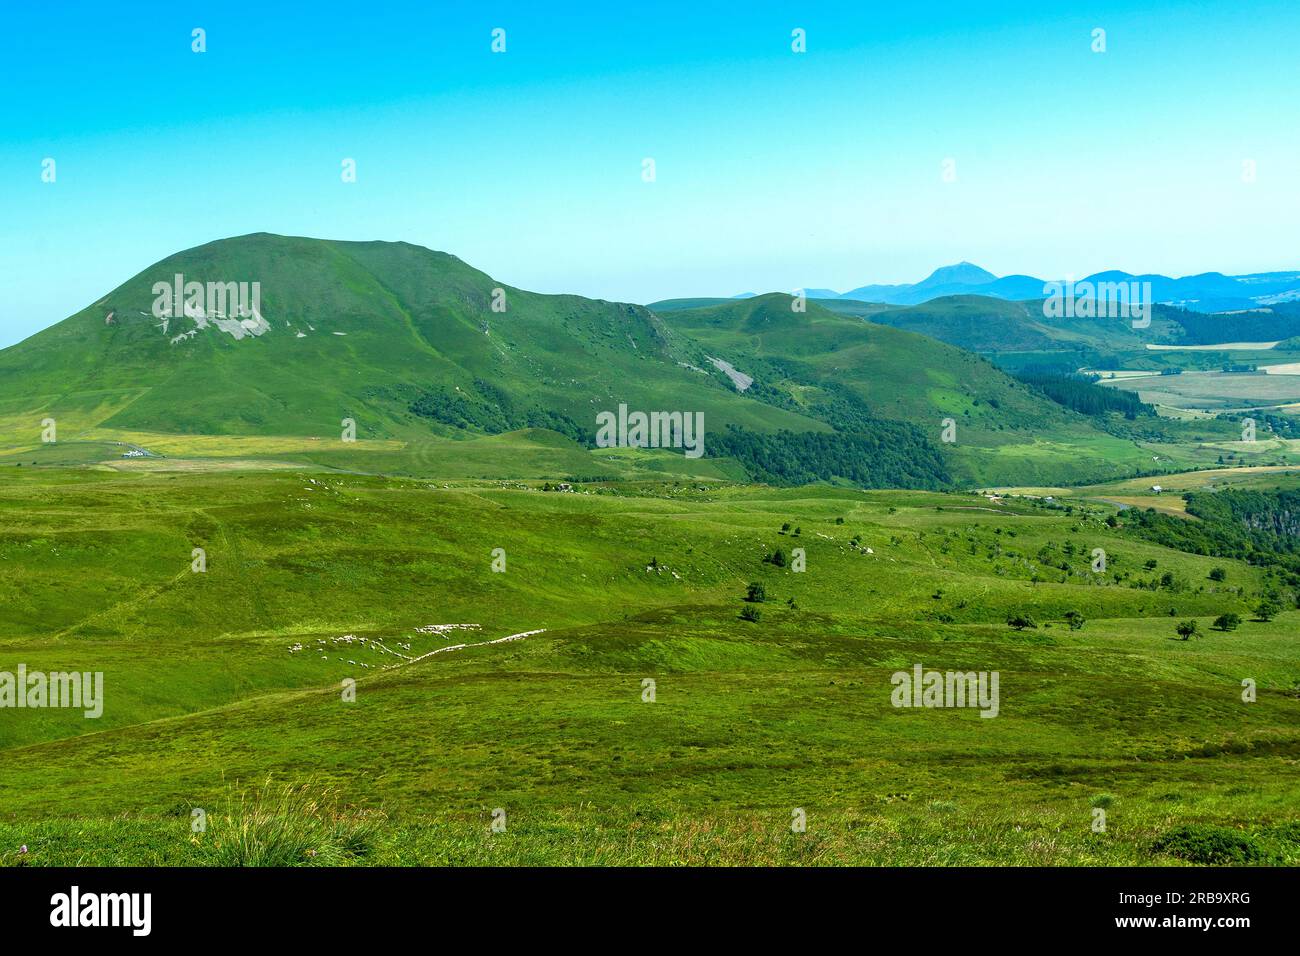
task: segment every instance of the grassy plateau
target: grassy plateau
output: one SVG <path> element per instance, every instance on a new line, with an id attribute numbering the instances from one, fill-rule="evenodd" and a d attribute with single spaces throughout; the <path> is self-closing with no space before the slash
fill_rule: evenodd
<path id="1" fill-rule="evenodd" d="M 686 478 L 577 484 L 561 492 L 542 480 L 421 480 L 299 468 L 103 469 L 8 465 L 0 489 L 0 671 L 103 671 L 104 715 L 87 720 L 80 711 L 0 709 L 0 860 L 24 864 L 442 864 L 523 863 L 1114 864 L 1300 861 L 1297 611 L 1251 621 L 1252 597 L 1269 585 L 1267 568 L 1168 549 L 1130 533 L 1103 494 L 1061 498 L 819 488 L 780 489 Z M 1000 710 L 993 720 L 970 708 L 905 709 L 891 706 L 892 673 L 925 669 L 1000 672 Z M 1230 610 L 1244 619 L 1234 631 L 1211 630 L 1211 621 Z M 1175 625 L 1195 619 L 1200 635 L 1182 641 Z M 1107 551 L 1107 573 L 1092 570 L 1093 548 Z M 205 549 L 206 571 L 192 571 L 193 548 Z M 745 601 L 750 583 L 764 585 L 765 601 Z M 1020 613 L 1037 624 L 1017 631 L 1006 620 Z M 1243 701 L 1243 679 L 1256 683 L 1256 700 Z M 803 548 L 805 571 L 787 563 Z"/>

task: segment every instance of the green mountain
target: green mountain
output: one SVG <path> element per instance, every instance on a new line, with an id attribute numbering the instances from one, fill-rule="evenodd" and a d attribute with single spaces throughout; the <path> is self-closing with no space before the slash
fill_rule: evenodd
<path id="1" fill-rule="evenodd" d="M 148 268 L 83 311 L 0 354 L 0 414 L 9 426 L 32 430 L 31 412 L 48 413 L 73 430 L 92 427 L 191 434 L 320 436 L 337 434 L 343 417 L 355 418 L 358 438 L 388 438 L 456 429 L 410 409 L 428 391 L 458 395 L 469 414 L 500 412 L 503 394 L 514 401 L 511 424 L 538 409 L 593 427 L 595 413 L 626 401 L 631 407 L 660 408 L 668 395 L 674 408 L 700 410 L 712 424 L 734 423 L 758 429 L 825 429 L 826 425 L 740 397 L 722 378 L 687 369 L 696 354 L 645 307 L 533 293 L 504 285 L 449 255 L 403 243 L 326 241 L 259 234 L 215 242 L 172 256 Z M 260 323 L 201 313 L 155 318 L 155 282 L 171 284 L 176 273 L 191 282 L 260 282 Z M 492 311 L 495 288 L 505 311 Z"/>
<path id="2" fill-rule="evenodd" d="M 159 261 L 78 314 L 0 353 L 0 438 L 8 444 L 34 444 L 44 418 L 56 419 L 59 439 L 138 440 L 141 435 L 289 437 L 333 447 L 345 419 L 355 420 L 358 440 L 387 440 L 392 447 L 523 430 L 554 457 L 556 431 L 576 453 L 594 445 L 597 413 L 618 410 L 702 412 L 707 427 L 706 455 L 736 458 L 752 476 L 779 481 L 836 480 L 929 487 L 950 481 L 1048 480 L 1093 469 L 1098 476 L 1125 473 L 1137 450 L 1112 444 L 1090 423 L 1008 377 L 979 357 L 923 336 L 829 311 L 814 303 L 795 313 L 789 297 L 774 294 L 661 314 L 642 306 L 532 293 L 500 283 L 452 256 L 405 243 L 331 241 L 257 234 L 209 243 Z M 210 293 L 228 283 L 255 283 L 261 294 L 244 315 Z M 177 275 L 206 294 L 184 302 L 165 301 Z M 1031 448 L 1031 468 L 1003 456 L 1002 450 Z M 957 424 L 956 443 L 941 441 L 942 422 L 949 417 Z M 587 457 L 616 461 L 599 449 Z"/>

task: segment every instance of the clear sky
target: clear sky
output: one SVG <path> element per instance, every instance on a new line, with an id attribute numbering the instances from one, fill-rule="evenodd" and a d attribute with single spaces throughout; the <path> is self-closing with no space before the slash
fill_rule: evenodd
<path id="1" fill-rule="evenodd" d="M 257 231 L 347 239 L 402 239 L 453 253 L 510 285 L 628 301 L 919 280 L 937 266 L 968 259 L 995 272 L 1070 278 L 1109 268 L 1174 274 L 1300 269 L 1300 2 L 1035 2 L 637 3 L 346 2 L 132 2 L 3 4 L 0 8 L 0 347 L 70 315 L 167 254 L 217 238 Z M 207 53 L 191 52 L 193 27 L 206 29 Z M 792 29 L 806 29 L 807 53 L 791 52 Z M 491 53 L 492 29 L 506 30 L 506 53 Z M 357 182 L 341 182 L 343 159 L 356 160 Z M 1093 53 L 1092 30 L 1106 30 L 1106 53 Z M 642 159 L 655 159 L 656 181 L 642 181 Z M 56 182 L 42 182 L 44 159 L 55 159 Z M 1243 182 L 1243 161 L 1255 161 L 1255 181 Z M 944 160 L 955 161 L 956 181 L 944 182 Z"/>

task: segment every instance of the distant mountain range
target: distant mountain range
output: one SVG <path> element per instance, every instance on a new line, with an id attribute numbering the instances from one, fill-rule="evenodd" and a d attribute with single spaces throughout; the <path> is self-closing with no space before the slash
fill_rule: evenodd
<path id="1" fill-rule="evenodd" d="M 1111 270 L 1074 281 L 1109 282 L 1151 282 L 1154 301 L 1200 312 L 1219 312 L 1238 309 L 1249 309 L 1300 300 L 1300 272 L 1275 272 L 1233 276 L 1212 272 L 1179 278 L 1155 274 L 1137 275 L 1117 270 Z M 918 305 L 941 297 L 957 295 L 978 295 L 1014 301 L 1036 300 L 1044 297 L 1044 285 L 1050 281 L 1027 275 L 998 276 L 968 261 L 937 269 L 921 282 L 910 284 L 873 284 L 861 286 L 842 293 L 822 288 L 807 288 L 804 294 L 813 299 L 844 299 L 898 305 Z M 746 293 L 733 298 L 749 298 L 753 293 Z"/>

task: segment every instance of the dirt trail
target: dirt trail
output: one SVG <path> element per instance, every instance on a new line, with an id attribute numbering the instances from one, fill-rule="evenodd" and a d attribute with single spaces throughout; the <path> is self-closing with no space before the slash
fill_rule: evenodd
<path id="1" fill-rule="evenodd" d="M 52 640 L 57 640 L 72 635 L 87 625 L 101 620 L 115 613 L 150 602 L 165 592 L 178 585 L 192 572 L 187 567 L 166 581 L 144 590 L 124 600 L 114 603 L 79 620 L 54 634 Z"/>
<path id="2" fill-rule="evenodd" d="M 546 628 L 542 628 L 518 633 L 487 641 L 472 643 L 464 643 L 442 647 L 410 659 L 407 663 L 413 664 L 438 654 L 474 647 L 478 647 L 514 641 L 545 632 Z"/>

